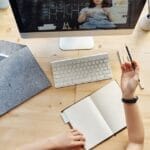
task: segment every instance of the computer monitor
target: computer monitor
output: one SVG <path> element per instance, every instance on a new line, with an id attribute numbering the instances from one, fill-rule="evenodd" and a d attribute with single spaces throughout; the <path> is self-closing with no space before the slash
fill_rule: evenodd
<path id="1" fill-rule="evenodd" d="M 94 43 L 91 36 L 98 35 L 122 34 L 126 34 L 130 32 L 135 26 L 137 22 L 143 8 L 145 4 L 146 0 L 10 0 L 10 2 L 14 15 L 17 25 L 22 37 L 26 38 L 43 37 L 60 37 L 60 48 L 65 50 L 78 49 L 91 49 L 94 45 Z"/>

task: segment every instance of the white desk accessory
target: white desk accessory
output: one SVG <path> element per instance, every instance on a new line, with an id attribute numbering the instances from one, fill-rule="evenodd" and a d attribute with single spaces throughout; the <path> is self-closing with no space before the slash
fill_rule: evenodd
<path id="1" fill-rule="evenodd" d="M 9 0 L 0 0 L 0 9 L 5 9 L 9 7 Z"/>
<path id="2" fill-rule="evenodd" d="M 150 0 L 148 0 L 148 14 L 147 15 L 142 17 L 140 21 L 140 25 L 141 29 L 146 30 L 144 31 L 149 31 L 150 29 Z"/>

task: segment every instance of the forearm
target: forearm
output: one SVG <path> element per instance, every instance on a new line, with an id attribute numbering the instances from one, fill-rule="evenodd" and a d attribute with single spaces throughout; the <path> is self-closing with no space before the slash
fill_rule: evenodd
<path id="1" fill-rule="evenodd" d="M 134 103 L 136 104 L 124 104 L 125 114 L 126 118 L 127 126 L 128 131 L 129 143 L 132 143 L 143 144 L 144 140 L 144 129 L 142 119 L 139 111 L 138 104 Z"/>
<path id="2" fill-rule="evenodd" d="M 86 18 L 86 15 L 82 14 L 80 14 L 80 16 L 78 18 L 78 22 L 80 23 L 85 22 Z"/>
<path id="3" fill-rule="evenodd" d="M 112 18 L 113 18 L 111 13 L 109 12 L 108 11 L 107 15 L 110 21 L 114 21 L 113 20 Z"/>
<path id="4" fill-rule="evenodd" d="M 112 15 L 110 11 L 106 8 L 104 8 L 105 13 L 110 21 L 112 21 Z"/>
<path id="5" fill-rule="evenodd" d="M 112 19 L 112 15 L 110 14 L 109 13 L 108 17 L 111 22 L 114 21 Z"/>
<path id="6" fill-rule="evenodd" d="M 38 142 L 26 145 L 23 146 L 16 150 L 54 150 L 56 148 L 53 142 L 51 141 L 53 140 L 47 139 L 43 139 L 45 140 L 38 141 Z"/>

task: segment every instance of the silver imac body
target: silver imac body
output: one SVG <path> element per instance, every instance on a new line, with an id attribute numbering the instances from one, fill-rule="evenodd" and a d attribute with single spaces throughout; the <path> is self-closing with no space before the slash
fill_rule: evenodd
<path id="1" fill-rule="evenodd" d="M 126 34 L 131 33 L 137 22 L 143 8 L 145 4 L 146 0 L 18 0 L 20 1 L 14 0 L 10 0 L 11 7 L 18 27 L 20 33 L 23 38 L 53 37 L 60 37 L 59 47 L 63 50 L 87 49 L 91 49 L 94 47 L 94 43 L 93 36 L 98 35 Z"/>

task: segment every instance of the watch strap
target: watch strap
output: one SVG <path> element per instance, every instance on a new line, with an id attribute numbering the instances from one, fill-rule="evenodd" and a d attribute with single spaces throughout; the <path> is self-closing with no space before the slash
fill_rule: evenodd
<path id="1" fill-rule="evenodd" d="M 133 104 L 137 102 L 138 98 L 138 96 L 135 97 L 131 99 L 128 99 L 122 98 L 122 102 L 128 104 Z"/>

